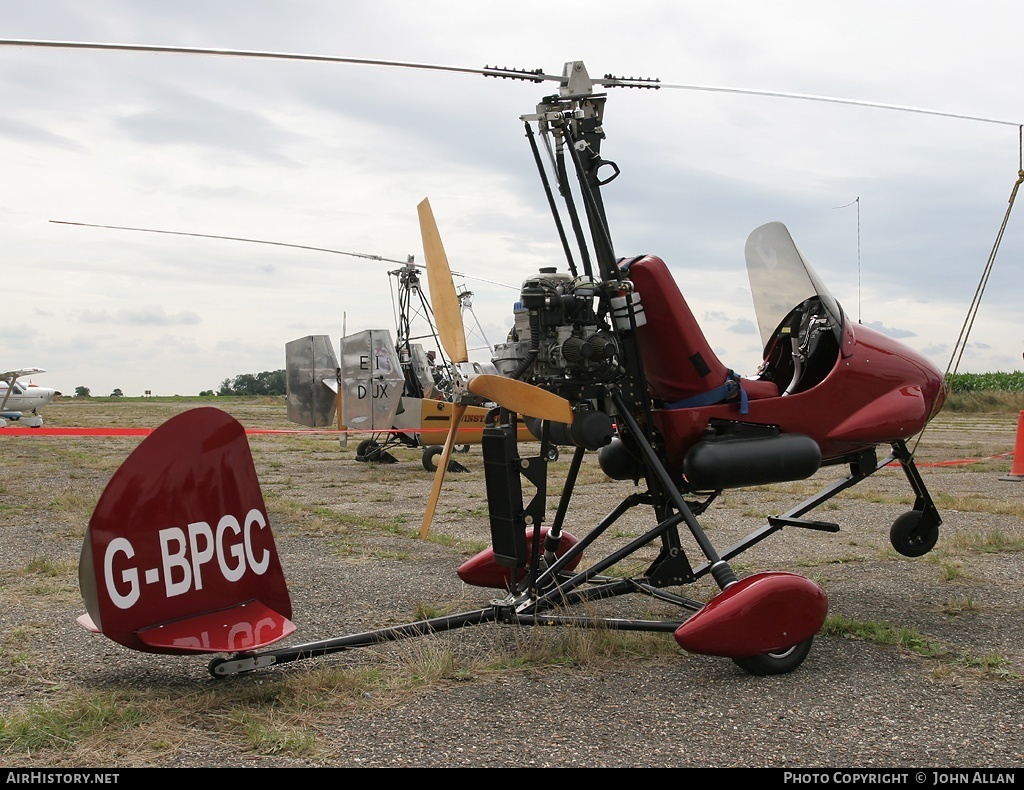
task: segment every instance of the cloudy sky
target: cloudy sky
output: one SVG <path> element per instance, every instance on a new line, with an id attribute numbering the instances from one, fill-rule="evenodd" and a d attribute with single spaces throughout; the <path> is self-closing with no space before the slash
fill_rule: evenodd
<path id="1" fill-rule="evenodd" d="M 284 368 L 284 343 L 300 336 L 394 327 L 392 263 L 278 246 L 55 224 L 51 220 L 258 239 L 423 262 L 415 206 L 429 196 L 453 268 L 473 277 L 474 313 L 491 343 L 505 337 L 518 284 L 540 266 L 560 264 L 559 249 L 520 120 L 553 87 L 434 70 L 259 59 L 1 46 L 0 51 L 0 210 L 5 288 L 3 369 L 35 365 L 49 371 L 35 380 L 69 393 L 84 385 L 95 395 L 196 394 L 236 375 Z M 622 173 L 604 192 L 617 255 L 655 253 L 666 259 L 722 361 L 743 374 L 754 373 L 761 353 L 742 255 L 747 233 L 767 221 L 782 221 L 851 317 L 900 337 L 945 370 L 998 235 L 1020 164 L 1019 127 L 1024 120 L 1019 52 L 1024 6 L 1016 2 L 764 2 L 641 0 L 582 4 L 315 0 L 2 1 L 2 38 L 160 45 L 328 55 L 476 69 L 493 65 L 560 73 L 566 61 L 583 60 L 592 75 L 658 77 L 663 83 L 835 97 L 993 119 L 992 123 L 850 105 L 677 88 L 612 91 L 607 105 L 603 153 Z M 1024 220 L 1020 206 L 1010 218 L 959 371 L 1020 370 L 1024 348 Z"/>

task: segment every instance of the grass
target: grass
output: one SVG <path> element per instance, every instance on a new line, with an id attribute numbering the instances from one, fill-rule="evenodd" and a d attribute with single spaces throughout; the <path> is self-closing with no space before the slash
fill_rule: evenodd
<path id="1" fill-rule="evenodd" d="M 1024 410 L 1024 391 L 987 390 L 954 392 L 949 395 L 943 407 L 943 411 L 965 414 L 998 413 L 1010 413 Z"/>
<path id="2" fill-rule="evenodd" d="M 940 561 L 940 579 L 947 582 L 960 581 L 970 577 L 963 568 L 961 563 L 956 562 Z"/>
<path id="3" fill-rule="evenodd" d="M 948 648 L 924 636 L 914 629 L 895 625 L 882 621 L 863 621 L 836 615 L 829 615 L 822 629 L 822 634 L 858 639 L 875 644 L 895 646 L 928 658 L 940 658 L 949 654 Z"/>
<path id="4" fill-rule="evenodd" d="M 165 759 L 178 748 L 176 732 L 194 727 L 204 732 L 211 748 L 232 750 L 243 757 L 278 755 L 315 763 L 328 756 L 313 724 L 328 710 L 333 718 L 388 707 L 439 684 L 471 682 L 498 673 L 539 669 L 599 669 L 633 661 L 679 661 L 683 655 L 669 635 L 571 627 L 529 628 L 507 627 L 486 651 L 468 652 L 446 634 L 412 639 L 375 649 L 379 660 L 370 666 L 344 667 L 325 666 L 228 679 L 211 688 L 159 689 L 139 691 L 71 691 L 0 720 L 0 753 L 17 761 L 18 755 L 42 752 L 61 753 L 83 767 L 96 763 L 98 754 L 132 755 L 133 765 Z M 961 653 L 917 630 L 883 621 L 865 621 L 830 614 L 821 634 L 894 647 L 940 663 L 934 674 L 941 674 L 954 666 L 970 668 L 1005 679 L 1015 679 L 1004 656 Z M 942 607 L 947 613 L 960 614 L 975 608 L 969 599 L 955 599 Z M 415 613 L 420 618 L 436 616 L 443 612 L 426 606 Z"/>
<path id="5" fill-rule="evenodd" d="M 944 614 L 951 615 L 959 615 L 974 611 L 978 608 L 972 599 L 968 598 L 958 598 L 952 599 L 943 604 L 941 610 Z"/>
<path id="6" fill-rule="evenodd" d="M 25 713 L 0 719 L 0 754 L 19 751 L 30 752 L 46 749 L 68 749 L 94 736 L 116 739 L 135 729 L 149 717 L 143 706 L 115 692 L 76 694 L 57 704 L 32 704 Z"/>
<path id="7" fill-rule="evenodd" d="M 1005 679 L 1024 680 L 1024 676 L 1008 670 L 1009 662 L 1006 657 L 995 654 L 978 655 L 957 650 L 921 633 L 915 629 L 896 625 L 883 621 L 864 621 L 837 615 L 829 615 L 821 630 L 822 634 L 896 647 L 922 657 L 940 661 L 949 667 L 954 665 L 983 670 Z"/>
<path id="8" fill-rule="evenodd" d="M 58 701 L 33 705 L 23 712 L 0 719 L 0 755 L 28 754 L 44 750 L 66 754 L 79 765 L 109 764 L 109 755 L 131 755 L 131 764 L 144 765 L 177 750 L 177 732 L 197 729 L 207 733 L 208 742 L 216 748 L 247 755 L 284 754 L 299 758 L 316 756 L 320 747 L 310 725 L 315 715 L 328 709 L 342 713 L 366 707 L 374 692 L 403 691 L 413 682 L 408 677 L 396 680 L 380 671 L 336 670 L 314 670 L 269 682 L 221 684 L 214 690 L 89 692 L 82 689 L 65 695 Z"/>
<path id="9" fill-rule="evenodd" d="M 964 512 L 976 512 L 989 513 L 1012 516 L 1018 518 L 1024 518 L 1024 501 L 1017 499 L 997 499 L 993 497 L 977 494 L 965 496 L 951 496 L 939 491 L 933 493 L 933 499 L 940 510 L 954 510 Z"/>
<path id="10" fill-rule="evenodd" d="M 625 661 L 678 659 L 680 652 L 669 635 L 640 634 L 599 629 L 509 627 L 498 630 L 499 636 L 487 650 L 467 650 L 447 634 L 405 640 L 368 650 L 377 653 L 376 663 L 352 668 L 325 666 L 237 677 L 217 682 L 212 689 L 201 687 L 124 691 L 67 690 L 14 714 L 0 717 L 0 755 L 19 763 L 19 756 L 42 752 L 62 754 L 76 765 L 110 764 L 109 755 L 131 755 L 131 765 L 142 765 L 165 758 L 178 748 L 176 732 L 200 729 L 211 748 L 250 757 L 273 754 L 316 761 L 326 755 L 314 725 L 328 711 L 332 719 L 392 706 L 412 695 L 445 683 L 470 681 L 497 673 L 527 669 L 567 667 L 608 667 Z M 418 615 L 435 616 L 441 612 L 424 607 Z"/>
<path id="11" fill-rule="evenodd" d="M 22 568 L 13 568 L 0 582 L 0 586 L 4 599 L 10 603 L 29 601 L 39 603 L 46 601 L 58 603 L 68 600 L 76 600 L 80 597 L 77 581 L 77 562 L 55 562 L 46 558 L 34 557 Z"/>
<path id="12" fill-rule="evenodd" d="M 1024 551 L 1024 538 L 1008 535 L 1000 529 L 982 531 L 957 534 L 950 541 L 951 547 L 961 550 L 982 553 L 1003 553 Z"/>
<path id="13" fill-rule="evenodd" d="M 266 496 L 271 515 L 275 520 L 285 518 L 297 531 L 310 536 L 333 536 L 332 545 L 339 556 L 359 556 L 381 559 L 407 559 L 408 553 L 393 546 L 389 548 L 377 548 L 368 555 L 361 539 L 368 532 L 380 535 L 391 535 L 399 539 L 419 540 L 419 524 L 409 525 L 406 516 L 399 514 L 387 518 L 369 517 L 347 512 L 341 512 L 325 506 L 311 506 L 301 501 L 290 499 L 283 492 Z M 475 554 L 489 546 L 490 542 L 454 538 L 434 530 L 426 539 L 432 543 L 454 549 L 463 554 Z"/>
<path id="14" fill-rule="evenodd" d="M 926 556 L 929 561 L 937 563 L 943 568 L 943 577 L 948 580 L 954 580 L 966 575 L 962 568 L 962 560 L 971 556 L 991 554 L 1012 554 L 1024 551 L 1024 537 L 1012 535 L 998 529 L 990 530 L 960 531 L 943 535 L 940 544 Z"/>

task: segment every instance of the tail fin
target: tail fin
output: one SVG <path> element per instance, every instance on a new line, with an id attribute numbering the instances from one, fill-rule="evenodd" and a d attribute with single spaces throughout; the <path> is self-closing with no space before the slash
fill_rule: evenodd
<path id="1" fill-rule="evenodd" d="M 293 633 L 291 603 L 244 429 L 235 419 L 216 408 L 191 409 L 168 420 L 145 439 L 114 474 L 96 506 L 86 534 L 79 565 L 80 587 L 87 612 L 78 622 L 127 647 L 146 652 L 181 654 L 249 651 L 266 646 Z"/>

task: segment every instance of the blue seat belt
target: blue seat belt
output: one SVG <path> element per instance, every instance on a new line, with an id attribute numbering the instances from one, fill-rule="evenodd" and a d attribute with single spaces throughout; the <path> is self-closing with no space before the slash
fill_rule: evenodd
<path id="1" fill-rule="evenodd" d="M 726 382 L 722 385 L 706 392 L 664 405 L 665 409 L 675 409 L 688 408 L 711 405 L 726 401 L 734 397 L 738 389 L 740 396 L 740 414 L 748 414 L 748 397 L 746 392 L 742 387 L 737 374 L 730 370 Z"/>

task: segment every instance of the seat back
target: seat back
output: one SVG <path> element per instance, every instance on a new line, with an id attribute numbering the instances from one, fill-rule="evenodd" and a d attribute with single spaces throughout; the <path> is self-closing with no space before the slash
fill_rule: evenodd
<path id="1" fill-rule="evenodd" d="M 659 257 L 647 255 L 620 261 L 620 268 L 627 273 L 641 299 L 647 323 L 636 329 L 649 389 L 655 399 L 670 404 L 704 395 L 726 384 L 735 374 L 720 361 L 710 346 L 666 264 Z M 779 393 L 773 383 L 742 379 L 739 383 L 750 398 L 774 397 Z"/>

